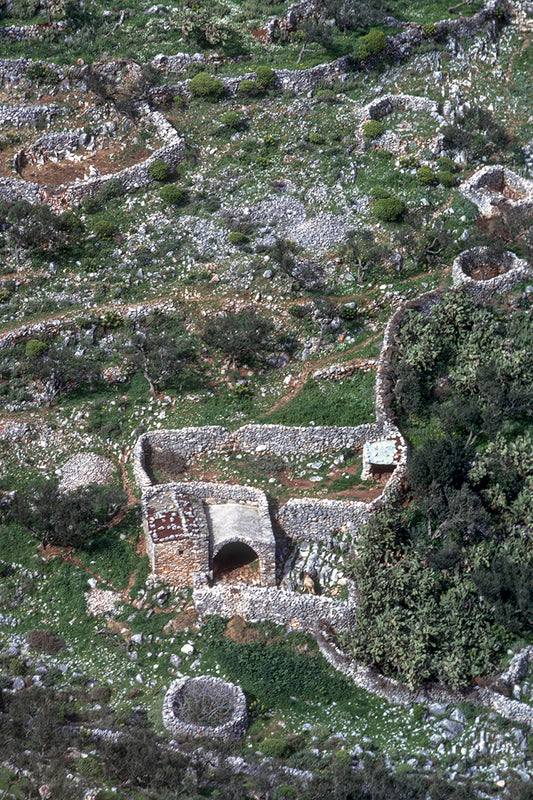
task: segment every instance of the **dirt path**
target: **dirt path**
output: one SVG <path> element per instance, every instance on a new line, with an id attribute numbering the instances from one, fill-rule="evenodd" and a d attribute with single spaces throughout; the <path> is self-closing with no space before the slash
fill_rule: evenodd
<path id="1" fill-rule="evenodd" d="M 516 57 L 520 56 L 529 45 L 531 40 L 531 35 L 527 34 L 525 37 L 519 49 L 516 50 L 512 55 L 505 73 L 505 83 L 509 82 L 512 70 L 512 67 L 516 58 Z"/>
<path id="2" fill-rule="evenodd" d="M 273 413 L 284 407 L 299 394 L 311 374 L 324 367 L 339 360 L 339 353 L 334 353 L 305 366 L 295 383 L 271 408 L 265 416 L 268 416 Z M 344 352 L 348 353 L 352 353 L 381 337 L 383 333 L 378 333 Z M 361 362 L 361 359 L 338 362 L 343 366 L 359 366 L 354 362 L 358 361 Z"/>

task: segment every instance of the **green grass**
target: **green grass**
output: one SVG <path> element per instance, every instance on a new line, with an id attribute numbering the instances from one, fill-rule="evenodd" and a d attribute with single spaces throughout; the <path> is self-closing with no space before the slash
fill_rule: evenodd
<path id="1" fill-rule="evenodd" d="M 118 525 L 96 537 L 79 550 L 79 558 L 88 569 L 101 577 L 117 590 L 126 588 L 130 575 L 140 566 L 140 558 L 136 552 L 135 545 L 135 539 L 140 531 L 140 522 L 137 513 L 130 512 L 125 520 Z M 130 537 L 121 539 L 121 535 Z"/>
<path id="2" fill-rule="evenodd" d="M 353 377 L 337 382 L 325 382 L 309 380 L 295 398 L 276 412 L 263 416 L 263 422 L 306 426 L 313 422 L 317 425 L 354 426 L 374 421 L 374 392 L 375 376 L 372 372 L 365 373 L 358 371 Z"/>

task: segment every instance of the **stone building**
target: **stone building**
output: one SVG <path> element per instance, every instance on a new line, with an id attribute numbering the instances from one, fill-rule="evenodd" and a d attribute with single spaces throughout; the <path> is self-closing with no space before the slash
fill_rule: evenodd
<path id="1" fill-rule="evenodd" d="M 223 485 L 195 483 L 157 486 L 147 492 L 143 499 L 143 517 L 147 546 L 152 572 L 173 585 L 198 587 L 224 580 L 230 573 L 246 582 L 262 586 L 274 586 L 276 573 L 276 544 L 269 516 L 267 499 L 263 492 L 242 487 L 230 487 L 235 491 L 228 493 Z"/>

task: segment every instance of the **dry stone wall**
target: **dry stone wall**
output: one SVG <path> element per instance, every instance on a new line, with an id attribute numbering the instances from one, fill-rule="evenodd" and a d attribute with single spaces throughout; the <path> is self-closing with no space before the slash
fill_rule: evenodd
<path id="1" fill-rule="evenodd" d="M 0 178 L 0 198 L 9 201 L 25 200 L 30 203 L 38 205 L 44 202 L 45 195 L 38 184 L 13 177 L 14 178 Z"/>
<path id="2" fill-rule="evenodd" d="M 215 585 L 214 587 L 197 589 L 193 593 L 193 599 L 198 612 L 205 616 L 215 614 L 228 618 L 238 615 L 251 622 L 268 620 L 280 625 L 290 625 L 293 629 L 308 633 L 315 633 L 317 624 L 321 620 L 326 622 L 339 632 L 346 632 L 354 627 L 356 620 L 356 609 L 353 603 L 316 595 L 302 594 L 275 587 L 267 587 Z"/>
<path id="3" fill-rule="evenodd" d="M 409 110 L 429 114 L 439 120 L 441 119 L 440 110 L 438 103 L 427 98 L 416 96 L 400 94 L 395 95 L 390 94 L 381 96 L 374 100 L 363 109 L 363 118 L 379 120 L 396 110 Z"/>
<path id="4" fill-rule="evenodd" d="M 0 124 L 7 124 L 16 127 L 25 127 L 33 124 L 38 121 L 50 124 L 53 117 L 65 113 L 65 110 L 53 103 L 48 105 L 20 105 L 14 106 L 4 105 L 0 106 Z"/>
<path id="5" fill-rule="evenodd" d="M 153 485 L 147 470 L 150 449 L 166 449 L 185 458 L 187 462 L 195 455 L 203 452 L 216 453 L 224 451 L 287 454 L 314 454 L 339 451 L 346 448 L 360 450 L 365 443 L 378 441 L 385 437 L 382 425 L 366 424 L 352 428 L 327 426 L 307 427 L 293 427 L 278 425 L 246 425 L 232 433 L 221 427 L 209 426 L 171 431 L 157 431 L 143 434 L 134 447 L 134 472 L 137 483 L 144 490 Z M 386 428 L 386 436 L 397 440 L 396 467 L 379 498 L 371 503 L 349 500 L 291 499 L 279 509 L 278 521 L 286 535 L 297 540 L 328 541 L 334 532 L 344 530 L 355 536 L 360 527 L 381 505 L 397 494 L 401 487 L 407 459 L 407 446 L 397 428 L 389 423 Z M 227 499 L 240 499 L 239 495 L 244 488 L 247 493 L 260 491 L 234 485 L 213 483 L 204 485 L 216 489 L 217 494 Z M 203 498 L 209 490 L 194 481 L 170 485 Z"/>
<path id="6" fill-rule="evenodd" d="M 0 38 L 3 37 L 18 41 L 22 41 L 26 39 L 37 38 L 47 31 L 60 31 L 65 29 L 69 21 L 63 20 L 57 22 L 42 24 L 19 26 L 14 25 L 8 26 L 0 26 Z"/>
<path id="7" fill-rule="evenodd" d="M 241 738 L 247 730 L 248 724 L 246 698 L 241 688 L 234 684 L 216 677 L 206 676 L 178 679 L 172 682 L 164 697 L 162 713 L 163 723 L 171 735 L 179 739 L 202 737 L 221 739 Z M 218 699 L 234 707 L 230 717 L 225 723 L 214 726 L 194 724 L 186 722 L 180 718 L 180 708 L 188 691 L 198 689 L 214 699 L 215 704 Z"/>
<path id="8" fill-rule="evenodd" d="M 454 261 L 452 267 L 453 286 L 457 287 L 465 285 L 478 299 L 487 299 L 494 294 L 508 291 L 519 281 L 532 275 L 532 271 L 527 262 L 519 258 L 510 251 L 506 251 L 495 260 L 488 247 L 479 247 L 462 252 Z M 500 268 L 501 274 L 488 279 L 477 279 L 471 276 L 473 270 L 487 265 L 493 265 Z"/>
<path id="9" fill-rule="evenodd" d="M 123 188 L 126 192 L 151 185 L 153 181 L 148 168 L 154 161 L 161 159 L 171 166 L 175 166 L 184 158 L 185 146 L 183 139 L 177 139 L 176 141 L 159 149 L 145 161 L 109 175 L 99 176 L 67 185 L 61 185 L 50 194 L 48 198 L 50 204 L 59 208 L 65 204 L 70 205 L 77 205 L 86 197 L 95 195 L 104 187 L 107 182 L 113 179 L 119 179 Z"/>
<path id="10" fill-rule="evenodd" d="M 52 189 L 41 188 L 38 184 L 28 182 L 19 178 L 0 179 L 0 197 L 7 200 L 25 199 L 34 203 L 48 202 L 52 207 L 61 210 L 67 205 L 78 205 L 85 197 L 94 196 L 111 180 L 119 179 L 125 192 L 151 185 L 153 181 L 149 169 L 154 161 L 161 159 L 172 167 L 181 162 L 185 153 L 185 144 L 183 139 L 161 113 L 149 110 L 146 105 L 143 109 L 145 122 L 154 125 L 160 138 L 166 143 L 143 162 L 114 173 L 77 180 L 71 184 L 64 184 Z M 80 131 L 64 131 L 47 134 L 17 154 L 19 162 L 23 159 L 31 162 L 45 160 L 50 157 L 58 160 L 78 148 L 87 144 L 86 136 Z M 3 114 L 10 123 L 25 126 L 43 118 L 49 123 L 52 116 L 61 112 L 54 104 L 47 106 L 38 106 L 0 107 L 0 124 Z M 33 62 L 24 61 L 20 68 L 23 73 Z"/>
<path id="11" fill-rule="evenodd" d="M 422 688 L 412 689 L 396 680 L 386 677 L 351 658 L 335 644 L 334 637 L 327 631 L 327 626 L 321 624 L 315 634 L 322 654 L 333 667 L 352 679 L 356 685 L 391 702 L 410 707 L 415 703 L 422 704 L 440 702 L 457 704 L 465 701 L 491 708 L 503 717 L 526 724 L 533 730 L 533 706 L 514 700 L 488 688 L 478 688 L 462 691 L 454 690 L 444 685 L 433 685 Z M 521 665 L 533 659 L 533 648 L 527 648 L 515 657 Z M 504 672 L 500 678 L 506 682 Z"/>
<path id="12" fill-rule="evenodd" d="M 506 167 L 499 165 L 494 165 L 481 168 L 459 186 L 459 191 L 469 200 L 476 205 L 482 215 L 489 218 L 501 215 L 505 222 L 522 221 L 533 216 L 533 181 L 524 178 Z"/>

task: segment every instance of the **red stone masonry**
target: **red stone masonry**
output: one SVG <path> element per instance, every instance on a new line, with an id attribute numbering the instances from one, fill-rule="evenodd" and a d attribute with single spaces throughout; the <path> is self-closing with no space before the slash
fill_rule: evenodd
<path id="1" fill-rule="evenodd" d="M 148 533 L 154 543 L 171 540 L 186 535 L 194 536 L 199 534 L 199 528 L 196 514 L 189 498 L 185 495 L 180 495 L 175 497 L 180 506 L 168 511 L 158 511 L 148 506 L 147 515 Z"/>

